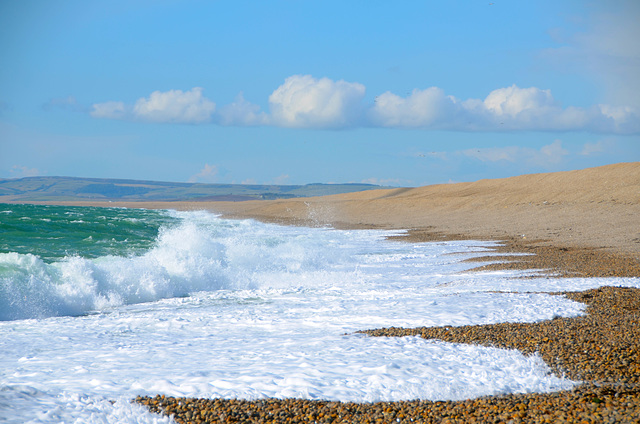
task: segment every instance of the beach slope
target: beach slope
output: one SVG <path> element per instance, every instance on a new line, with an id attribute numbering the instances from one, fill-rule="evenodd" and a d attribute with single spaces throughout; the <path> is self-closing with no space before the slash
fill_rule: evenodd
<path id="1" fill-rule="evenodd" d="M 369 191 L 330 196 L 278 201 L 220 202 L 199 205 L 229 217 L 256 218 L 261 220 L 306 225 L 328 225 L 338 227 L 368 227 L 398 229 L 422 229 L 430 232 L 484 239 L 501 239 L 507 237 L 518 237 L 571 246 L 584 246 L 631 254 L 640 252 L 640 162 L 617 164 L 575 171 L 526 175 L 504 179 L 482 180 L 476 182 Z"/>

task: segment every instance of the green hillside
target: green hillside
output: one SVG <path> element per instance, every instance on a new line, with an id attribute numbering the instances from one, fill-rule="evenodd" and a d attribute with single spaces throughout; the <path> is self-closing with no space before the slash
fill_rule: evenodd
<path id="1" fill-rule="evenodd" d="M 29 177 L 18 179 L 0 179 L 0 201 L 63 201 L 86 200 L 157 201 L 176 201 L 180 200 L 201 201 L 227 200 L 234 201 L 319 196 L 383 188 L 387 187 L 368 184 L 318 184 L 296 185 L 257 185 L 182 183 L 113 179 L 78 178 L 72 177 Z"/>

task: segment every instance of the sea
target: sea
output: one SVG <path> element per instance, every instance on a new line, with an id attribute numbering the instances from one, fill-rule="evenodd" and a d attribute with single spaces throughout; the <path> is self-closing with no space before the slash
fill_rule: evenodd
<path id="1" fill-rule="evenodd" d="M 525 356 L 518 351 L 422 339 L 418 337 L 387 338 L 369 337 L 356 331 L 384 327 L 453 326 L 507 322 L 531 322 L 585 314 L 585 305 L 548 292 L 587 289 L 606 285 L 640 287 L 640 278 L 522 278 L 536 271 L 472 271 L 478 264 L 464 259 L 492 255 L 493 241 L 451 241 L 412 243 L 387 240 L 404 231 L 352 230 L 282 226 L 250 220 L 226 220 L 210 212 L 0 204 L 0 423 L 168 423 L 172 421 L 131 402 L 137 395 L 251 399 L 296 398 L 362 402 L 413 400 L 457 400 L 508 393 L 551 392 L 570 388 L 580 383 L 553 373 L 538 355 Z"/>

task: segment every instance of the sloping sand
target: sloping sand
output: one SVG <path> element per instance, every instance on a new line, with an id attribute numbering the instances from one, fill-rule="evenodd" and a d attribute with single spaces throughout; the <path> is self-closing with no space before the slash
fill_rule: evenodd
<path id="1" fill-rule="evenodd" d="M 640 161 L 567 172 L 525 175 L 506 179 L 482 180 L 471 183 L 446 184 L 407 189 L 380 190 L 314 198 L 273 201 L 203 203 L 196 205 L 231 217 L 248 217 L 277 222 L 307 225 L 331 225 L 337 227 L 375 227 L 397 229 L 420 229 L 439 233 L 484 239 L 497 239 L 516 237 L 532 240 L 545 240 L 554 245 L 591 247 L 640 256 Z M 195 205 L 180 205 L 187 208 Z"/>
<path id="2" fill-rule="evenodd" d="M 527 267 L 563 270 L 570 274 L 640 276 L 640 161 L 565 172 L 526 175 L 503 179 L 481 180 L 476 182 L 369 191 L 313 198 L 267 201 L 219 202 L 67 202 L 63 204 L 179 209 L 184 210 L 206 209 L 230 218 L 250 218 L 291 225 L 330 226 L 338 228 L 366 228 L 409 229 L 412 241 L 438 240 L 445 238 L 461 238 L 487 240 L 506 240 L 506 251 L 532 251 L 540 262 L 529 263 Z"/>

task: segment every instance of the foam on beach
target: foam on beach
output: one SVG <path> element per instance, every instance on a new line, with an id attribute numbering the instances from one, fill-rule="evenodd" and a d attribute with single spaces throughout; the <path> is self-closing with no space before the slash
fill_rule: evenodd
<path id="1" fill-rule="evenodd" d="M 528 322 L 583 315 L 584 304 L 541 292 L 607 285 L 640 286 L 639 279 L 519 279 L 523 272 L 466 272 L 476 264 L 462 263 L 463 259 L 490 253 L 491 242 L 456 241 L 414 244 L 385 241 L 388 231 L 347 231 L 273 226 L 252 221 L 225 221 L 205 212 L 173 213 L 180 223 L 162 228 L 152 248 L 135 256 L 71 257 L 48 263 L 30 254 L 3 254 L 3 312 L 10 321 L 0 322 L 0 416 L 14 422 L 96 421 L 117 422 L 132 413 L 140 423 L 162 420 L 125 404 L 138 395 L 157 395 L 251 399 L 296 398 L 367 402 L 419 399 L 452 400 L 507 393 L 551 392 L 573 387 L 577 382 L 554 375 L 538 355 L 526 356 L 518 351 L 425 340 L 417 337 L 371 338 L 354 332 L 384 326 L 410 327 Z M 26 296 L 32 303 L 19 303 Z M 10 297 L 21 289 L 20 297 Z"/>

